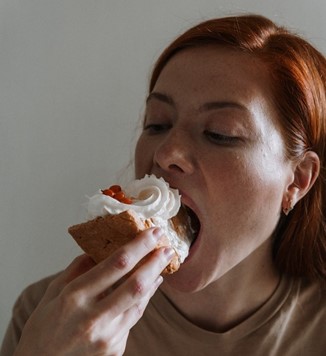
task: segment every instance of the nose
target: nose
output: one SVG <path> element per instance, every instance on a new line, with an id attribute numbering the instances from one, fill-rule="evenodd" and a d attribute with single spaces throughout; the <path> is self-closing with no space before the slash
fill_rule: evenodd
<path id="1" fill-rule="evenodd" d="M 156 148 L 153 159 L 154 159 L 154 165 L 158 166 L 161 169 L 169 173 L 178 173 L 189 174 L 193 173 L 195 164 L 194 161 L 194 146 L 193 141 L 185 131 L 179 131 L 172 129 L 171 130 L 157 148 Z"/>

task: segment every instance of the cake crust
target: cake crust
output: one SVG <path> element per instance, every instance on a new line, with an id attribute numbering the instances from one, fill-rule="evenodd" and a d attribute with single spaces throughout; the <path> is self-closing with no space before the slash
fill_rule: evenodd
<path id="1" fill-rule="evenodd" d="M 68 232 L 82 249 L 97 263 L 99 263 L 110 255 L 117 249 L 132 239 L 141 231 L 149 227 L 147 223 L 139 218 L 132 210 L 129 210 L 116 215 L 108 215 L 104 217 L 98 217 L 89 221 L 69 227 Z"/>
<path id="2" fill-rule="evenodd" d="M 99 263 L 108 257 L 120 247 L 132 240 L 140 232 L 153 226 L 151 219 L 145 220 L 141 219 L 133 210 L 128 210 L 114 216 L 109 214 L 103 217 L 98 217 L 92 220 L 80 224 L 74 225 L 68 228 L 69 233 L 84 252 L 88 255 L 97 263 Z M 177 215 L 170 220 L 171 224 L 179 236 L 186 238 L 189 233 L 190 229 L 187 221 L 188 219 L 185 212 L 181 209 Z M 163 272 L 171 274 L 178 270 L 180 266 L 178 251 Z M 158 243 L 156 248 L 170 246 L 169 240 L 164 234 Z M 146 257 L 140 262 L 142 263 L 149 257 Z"/>

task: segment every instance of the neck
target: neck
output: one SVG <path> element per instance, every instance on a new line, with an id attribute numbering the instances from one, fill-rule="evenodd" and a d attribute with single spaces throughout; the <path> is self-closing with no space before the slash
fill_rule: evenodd
<path id="1" fill-rule="evenodd" d="M 266 254 L 262 254 L 265 258 L 257 259 L 249 257 L 220 278 L 198 292 L 192 293 L 185 293 L 175 290 L 166 282 L 162 285 L 162 290 L 180 312 L 189 320 L 198 326 L 211 331 L 218 332 L 224 332 L 231 329 L 245 320 L 257 311 L 271 296 L 275 290 L 279 282 L 279 275 L 271 259 L 266 263 Z"/>

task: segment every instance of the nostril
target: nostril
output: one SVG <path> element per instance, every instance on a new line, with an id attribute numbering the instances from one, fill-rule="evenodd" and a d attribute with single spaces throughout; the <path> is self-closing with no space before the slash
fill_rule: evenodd
<path id="1" fill-rule="evenodd" d="M 170 170 L 178 172 L 183 172 L 182 168 L 175 164 L 170 164 L 169 167 Z"/>
<path id="2" fill-rule="evenodd" d="M 165 144 L 159 147 L 156 151 L 154 155 L 154 163 L 162 169 L 166 171 L 169 171 L 177 173 L 188 173 L 188 174 L 192 173 L 194 168 L 193 163 L 191 157 L 191 149 L 186 150 L 184 146 L 173 144 L 169 144 L 165 143 Z"/>

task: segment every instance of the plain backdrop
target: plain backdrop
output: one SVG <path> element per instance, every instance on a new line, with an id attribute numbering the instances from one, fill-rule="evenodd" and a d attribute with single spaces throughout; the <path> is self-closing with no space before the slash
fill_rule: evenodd
<path id="1" fill-rule="evenodd" d="M 0 0 L 0 235 L 0 340 L 3 335 L 10 317 L 12 305 L 23 288 L 30 283 L 64 268 L 80 251 L 67 233 L 67 227 L 82 220 L 84 216 L 83 205 L 86 200 L 85 196 L 93 194 L 98 188 L 132 177 L 133 150 L 140 127 L 150 70 L 156 58 L 168 43 L 184 30 L 198 22 L 212 17 L 253 12 L 265 15 L 300 34 L 316 45 L 322 52 L 326 53 L 326 2 L 322 0 L 163 0 Z"/>

